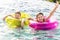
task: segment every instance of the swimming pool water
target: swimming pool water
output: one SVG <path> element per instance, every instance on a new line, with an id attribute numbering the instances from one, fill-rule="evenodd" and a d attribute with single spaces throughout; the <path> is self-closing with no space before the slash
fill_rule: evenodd
<path id="1" fill-rule="evenodd" d="M 0 4 L 1 5 L 0 8 L 0 40 L 60 40 L 60 13 L 59 15 L 60 11 L 60 5 L 58 8 L 52 18 L 55 18 L 57 19 L 59 23 L 58 27 L 54 30 L 46 31 L 37 31 L 37 32 L 33 34 L 32 32 L 31 34 L 31 30 L 28 26 L 23 30 L 16 30 L 18 29 L 11 30 L 7 27 L 6 23 L 2 20 L 4 16 L 11 14 L 14 12 L 19 11 L 23 11 L 28 13 L 32 16 L 35 17 L 35 15 L 39 12 L 45 13 L 43 14 L 47 16 L 48 14 L 49 16 L 49 13 L 53 8 L 55 4 L 56 3 L 51 3 L 47 1 L 38 0 L 40 1 L 36 0 L 9 0 L 3 1 L 5 0 L 0 0 L 1 1 Z M 53 20 L 54 19 L 52 19 L 52 20 Z"/>

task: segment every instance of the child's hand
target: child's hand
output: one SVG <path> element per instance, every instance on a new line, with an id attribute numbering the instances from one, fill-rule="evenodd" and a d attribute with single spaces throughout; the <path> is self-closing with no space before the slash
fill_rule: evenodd
<path id="1" fill-rule="evenodd" d="M 56 6 L 59 6 L 59 2 L 57 0 L 56 2 Z"/>
<path id="2" fill-rule="evenodd" d="M 7 16 L 2 19 L 5 20 L 5 19 Z"/>
<path id="3" fill-rule="evenodd" d="M 32 18 L 28 18 L 28 20 L 34 20 Z"/>

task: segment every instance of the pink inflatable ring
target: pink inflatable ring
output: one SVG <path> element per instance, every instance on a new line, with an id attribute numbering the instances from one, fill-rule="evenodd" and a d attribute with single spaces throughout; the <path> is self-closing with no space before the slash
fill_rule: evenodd
<path id="1" fill-rule="evenodd" d="M 58 26 L 58 22 L 57 21 L 51 22 L 49 21 L 41 23 L 40 22 L 30 21 L 30 25 L 29 26 L 34 29 L 37 30 L 50 30 L 54 29 Z"/>

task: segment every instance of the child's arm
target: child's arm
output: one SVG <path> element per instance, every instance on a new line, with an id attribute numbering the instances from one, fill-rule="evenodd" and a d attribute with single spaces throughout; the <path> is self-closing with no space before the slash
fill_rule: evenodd
<path id="1" fill-rule="evenodd" d="M 24 25 L 24 21 L 26 20 L 22 19 L 21 22 L 21 26 L 23 29 Z"/>
<path id="2" fill-rule="evenodd" d="M 5 18 L 9 16 L 14 17 L 12 15 L 8 15 L 4 17 L 3 20 L 5 20 Z"/>
<path id="3" fill-rule="evenodd" d="M 8 15 L 4 17 L 3 19 L 4 21 L 6 17 L 11 16 L 12 15 Z"/>
<path id="4" fill-rule="evenodd" d="M 24 22 L 21 22 L 21 27 L 25 26 L 24 25 Z"/>
<path id="5" fill-rule="evenodd" d="M 54 13 L 58 7 L 59 5 L 59 3 L 57 1 L 56 4 L 54 8 L 50 13 L 50 14 L 46 19 L 46 20 L 50 18 Z"/>
<path id="6" fill-rule="evenodd" d="M 24 27 L 24 22 L 21 22 L 21 29 L 25 28 Z"/>
<path id="7" fill-rule="evenodd" d="M 5 18 L 8 16 L 6 16 L 2 19 L 5 20 Z"/>
<path id="8" fill-rule="evenodd" d="M 11 15 L 7 15 L 13 17 L 14 19 L 15 17 Z"/>
<path id="9" fill-rule="evenodd" d="M 28 18 L 28 20 L 34 20 L 32 18 Z"/>

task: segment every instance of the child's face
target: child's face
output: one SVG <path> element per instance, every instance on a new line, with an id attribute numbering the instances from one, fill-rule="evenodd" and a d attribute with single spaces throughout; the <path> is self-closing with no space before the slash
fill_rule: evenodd
<path id="1" fill-rule="evenodd" d="M 15 14 L 15 18 L 20 19 L 21 15 L 19 14 Z"/>
<path id="2" fill-rule="evenodd" d="M 44 16 L 40 14 L 40 15 L 37 16 L 37 21 L 43 21 L 44 17 Z"/>

